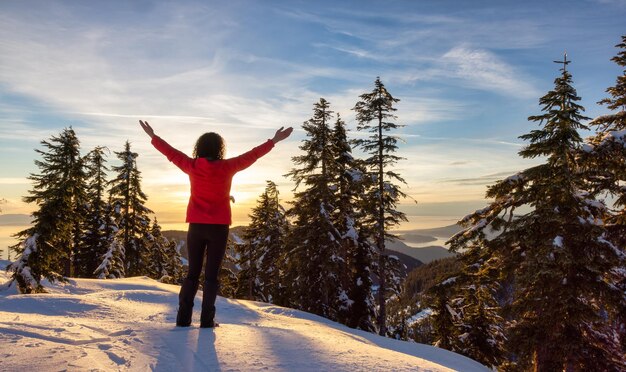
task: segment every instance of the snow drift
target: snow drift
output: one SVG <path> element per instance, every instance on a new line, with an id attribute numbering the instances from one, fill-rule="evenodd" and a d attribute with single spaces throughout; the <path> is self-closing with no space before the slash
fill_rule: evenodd
<path id="1" fill-rule="evenodd" d="M 394 340 L 352 329 L 308 313 L 257 302 L 217 298 L 217 319 L 221 326 L 215 329 L 199 329 L 198 324 L 201 297 L 196 298 L 193 327 L 179 328 L 174 326 L 179 287 L 160 283 L 144 277 L 111 280 L 73 279 L 68 283 L 46 284 L 50 294 L 19 295 L 14 287 L 0 287 L 0 362 L 2 370 L 49 370 L 208 371 L 224 370 L 235 371 L 265 370 L 280 371 L 364 371 L 388 370 L 401 371 L 486 371 L 485 367 L 465 357 L 430 346 Z M 0 275 L 0 283 L 9 279 L 4 271 Z"/>

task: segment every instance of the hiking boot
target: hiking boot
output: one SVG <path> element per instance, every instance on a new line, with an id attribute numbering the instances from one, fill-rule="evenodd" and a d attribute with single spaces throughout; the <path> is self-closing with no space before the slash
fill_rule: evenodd
<path id="1" fill-rule="evenodd" d="M 186 327 L 190 326 L 192 317 L 194 302 L 195 295 L 198 289 L 199 281 L 185 278 L 181 287 L 181 290 L 179 294 L 179 305 L 176 322 L 176 326 Z"/>
<path id="2" fill-rule="evenodd" d="M 191 323 L 193 307 L 190 307 L 185 304 L 180 304 L 178 310 L 176 321 L 176 326 L 183 327 L 189 327 Z"/>
<path id="3" fill-rule="evenodd" d="M 216 310 L 214 306 L 206 307 L 203 306 L 201 317 L 200 327 L 203 328 L 213 328 L 217 326 L 217 324 L 214 320 Z"/>

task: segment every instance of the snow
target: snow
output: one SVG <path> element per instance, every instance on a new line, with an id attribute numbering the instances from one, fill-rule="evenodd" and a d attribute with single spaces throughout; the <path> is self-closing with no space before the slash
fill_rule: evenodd
<path id="1" fill-rule="evenodd" d="M 433 314 L 433 310 L 431 308 L 427 308 L 423 310 L 422 310 L 411 317 L 407 319 L 407 325 L 412 326 L 431 316 Z"/>
<path id="2" fill-rule="evenodd" d="M 217 300 L 217 320 L 221 325 L 214 329 L 199 329 L 198 324 L 201 294 L 196 299 L 194 310 L 194 324 L 188 328 L 174 327 L 179 286 L 162 284 L 144 277 L 106 280 L 90 279 L 70 279 L 69 283 L 44 283 L 49 293 L 30 295 L 18 295 L 15 285 L 0 287 L 0 341 L 2 370 L 42 370 L 199 371 L 214 370 L 243 371 L 265 370 L 278 371 L 346 371 L 379 370 L 410 371 L 488 371 L 484 366 L 460 355 L 430 346 L 391 339 L 347 327 L 308 313 L 263 303 L 221 298 Z M 9 279 L 3 270 L 0 274 L 0 283 Z M 4 260 L 0 266 L 7 266 Z"/>
<path id="3" fill-rule="evenodd" d="M 235 244 L 240 245 L 244 245 L 245 243 L 237 234 L 233 233 L 231 233 L 231 237 Z"/>
<path id="4" fill-rule="evenodd" d="M 620 142 L 625 145 L 626 145 L 626 129 L 622 130 L 609 132 L 604 136 L 603 141 L 604 142 L 609 141 L 613 141 Z"/>
<path id="5" fill-rule="evenodd" d="M 556 236 L 553 241 L 553 246 L 560 248 L 563 248 L 563 237 L 561 236 Z"/>
<path id="6" fill-rule="evenodd" d="M 348 175 L 352 178 L 353 181 L 358 182 L 362 181 L 363 177 L 363 173 L 357 170 L 356 170 L 351 169 L 346 171 Z"/>
<path id="7" fill-rule="evenodd" d="M 454 283 L 456 282 L 457 278 L 458 277 L 450 277 L 439 284 L 446 286 L 445 285 L 455 284 Z"/>
<path id="8" fill-rule="evenodd" d="M 593 151 L 595 147 L 593 145 L 585 143 L 585 144 L 582 145 L 582 150 L 587 153 L 591 153 Z"/>
<path id="9" fill-rule="evenodd" d="M 510 176 L 503 180 L 503 182 L 508 182 L 506 183 L 512 184 L 517 182 L 524 181 L 526 178 L 524 174 L 520 173 L 517 173 L 511 176 Z"/>

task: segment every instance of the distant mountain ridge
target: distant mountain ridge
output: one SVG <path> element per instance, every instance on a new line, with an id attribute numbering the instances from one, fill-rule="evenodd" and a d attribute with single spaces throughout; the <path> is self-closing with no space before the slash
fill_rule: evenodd
<path id="1" fill-rule="evenodd" d="M 412 249 L 417 249 L 415 248 L 411 248 L 404 245 L 408 250 L 402 250 L 388 249 L 388 255 L 394 256 L 395 255 L 406 268 L 403 271 L 403 276 L 405 276 L 415 268 L 423 265 L 423 261 L 411 254 L 407 253 Z M 173 238 L 179 241 L 186 241 L 186 239 L 187 232 L 178 230 L 166 230 L 162 232 L 164 236 L 171 240 Z M 230 237 L 232 241 L 243 240 L 245 230 L 245 226 L 236 226 L 231 228 L 230 229 Z M 181 254 L 186 258 L 187 247 L 184 243 Z"/>
<path id="2" fill-rule="evenodd" d="M 412 247 L 406 244 L 423 244 L 437 241 L 443 239 L 448 239 L 463 229 L 457 224 L 442 227 L 423 229 L 402 230 L 394 232 L 403 240 L 396 240 L 387 242 L 386 245 L 390 255 L 396 255 L 407 268 L 408 272 L 422 264 L 431 262 L 438 259 L 456 256 L 456 254 L 449 252 L 446 247 L 438 245 L 432 245 L 416 247 Z M 169 238 L 175 238 L 180 241 L 186 240 L 186 231 L 167 230 L 162 233 Z M 245 230 L 245 226 L 235 226 L 230 229 L 231 235 L 231 239 L 233 234 L 242 239 Z M 186 244 L 183 249 L 186 253 Z"/>

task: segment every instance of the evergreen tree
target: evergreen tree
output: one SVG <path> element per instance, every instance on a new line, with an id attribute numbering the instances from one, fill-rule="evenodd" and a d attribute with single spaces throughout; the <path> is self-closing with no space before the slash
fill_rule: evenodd
<path id="1" fill-rule="evenodd" d="M 40 142 L 47 150 L 35 150 L 43 158 L 34 162 L 40 170 L 40 174 L 30 174 L 29 179 L 33 181 L 33 188 L 23 200 L 27 203 L 35 203 L 40 208 L 33 213 L 33 222 L 32 226 L 16 234 L 20 242 L 10 248 L 19 255 L 14 263 L 9 266 L 9 270 L 13 271 L 12 279 L 17 281 L 19 289 L 23 294 L 43 291 L 40 281 L 42 277 L 52 280 L 63 278 L 61 272 L 66 276 L 72 275 L 72 261 L 80 234 L 83 218 L 85 179 L 79 141 L 71 127 L 65 129 L 57 136 L 52 136 L 49 141 L 44 140 Z"/>
<path id="2" fill-rule="evenodd" d="M 285 242 L 288 232 L 288 225 L 284 209 L 279 202 L 279 193 L 274 182 L 267 180 L 267 185 L 256 206 L 252 211 L 250 224 L 245 232 L 244 238 L 246 243 L 241 245 L 240 258 L 240 265 L 241 269 L 238 275 L 238 279 L 240 291 L 239 295 L 244 295 L 250 299 L 282 305 L 286 305 L 283 261 L 285 253 Z"/>
<path id="3" fill-rule="evenodd" d="M 218 289 L 220 296 L 228 298 L 237 298 L 238 288 L 238 275 L 234 272 L 239 270 L 238 263 L 240 259 L 239 251 L 244 243 L 237 235 L 231 232 L 227 242 L 227 246 L 222 266 L 221 266 L 219 274 L 219 280 L 220 284 Z M 203 271 L 200 277 L 203 277 L 204 273 Z"/>
<path id="4" fill-rule="evenodd" d="M 361 222 L 365 215 L 365 210 L 362 197 L 368 186 L 365 168 L 363 164 L 352 156 L 352 149 L 348 140 L 345 127 L 345 123 L 338 114 L 331 136 L 330 146 L 336 160 L 329 165 L 335 191 L 335 201 L 336 207 L 332 217 L 336 228 L 340 235 L 338 256 L 344 269 L 339 274 L 342 287 L 347 289 L 347 293 L 341 294 L 343 300 L 340 305 L 341 315 L 341 322 L 353 328 L 363 329 L 370 332 L 375 330 L 375 308 L 372 290 L 371 268 L 373 267 L 374 256 L 373 247 L 371 243 L 371 231 L 367 230 Z"/>
<path id="5" fill-rule="evenodd" d="M 127 276 L 145 275 L 147 268 L 146 258 L 147 254 L 146 245 L 150 227 L 150 219 L 147 214 L 154 213 L 144 205 L 148 198 L 141 189 L 141 174 L 137 167 L 136 160 L 138 154 L 131 151 L 130 144 L 127 140 L 124 150 L 115 153 L 122 164 L 111 169 L 118 174 L 111 182 L 110 193 L 117 225 L 120 230 L 125 254 L 125 272 Z"/>
<path id="6" fill-rule="evenodd" d="M 121 278 L 125 277 L 125 251 L 123 243 L 123 232 L 119 230 L 113 214 L 113 209 L 112 204 L 110 201 L 106 206 L 105 217 L 106 215 L 106 222 L 104 226 L 104 232 L 102 241 L 107 242 L 105 253 L 99 256 L 100 263 L 93 273 L 93 276 L 99 279 L 108 279 Z"/>
<path id="7" fill-rule="evenodd" d="M 621 50 L 611 59 L 623 69 L 623 73 L 617 77 L 616 84 L 605 91 L 611 96 L 598 102 L 614 112 L 613 113 L 602 115 L 594 119 L 590 124 L 598 128 L 597 135 L 588 139 L 588 145 L 584 147 L 581 156 L 597 194 L 607 192 L 615 198 L 612 214 L 606 218 L 606 226 L 608 230 L 608 238 L 613 244 L 624 252 L 626 245 L 626 176 L 626 35 L 624 35 L 620 44 L 615 46 Z M 621 337 L 622 350 L 626 355 L 626 307 L 623 302 L 621 306 L 617 308 L 614 328 Z M 615 285 L 620 288 L 626 297 L 626 270 L 622 269 L 613 272 L 609 277 Z"/>
<path id="8" fill-rule="evenodd" d="M 454 326 L 456 338 L 451 350 L 467 356 L 493 368 L 499 367 L 504 361 L 505 351 L 504 318 L 500 315 L 501 307 L 496 298 L 500 289 L 499 276 L 496 259 L 490 257 L 490 251 L 487 241 L 479 239 L 476 245 L 470 247 L 461 256 L 463 267 L 460 274 L 452 284 L 451 290 L 456 296 L 451 305 L 457 315 Z"/>
<path id="9" fill-rule="evenodd" d="M 155 217 L 147 239 L 146 246 L 146 270 L 148 276 L 159 281 L 169 283 L 176 283 L 182 276 L 182 265 L 175 241 L 169 241 L 162 233 L 161 228 Z"/>
<path id="10" fill-rule="evenodd" d="M 88 184 L 86 192 L 87 202 L 86 209 L 84 231 L 79 242 L 75 262 L 75 275 L 81 277 L 93 277 L 95 271 L 101 262 L 100 257 L 107 252 L 111 242 L 109 241 L 110 235 L 106 230 L 108 219 L 107 211 L 109 211 L 105 194 L 107 185 L 106 172 L 108 169 L 106 166 L 105 151 L 108 150 L 104 147 L 97 147 L 85 157 L 85 168 L 87 172 Z"/>
<path id="11" fill-rule="evenodd" d="M 542 127 L 520 137 L 530 142 L 519 154 L 524 158 L 546 157 L 546 163 L 529 168 L 488 188 L 487 197 L 496 201 L 462 220 L 469 227 L 451 239 L 451 247 L 456 250 L 480 243 L 488 227 L 500 232 L 498 236 L 490 240 L 487 259 L 503 278 L 507 270 L 513 277 L 512 302 L 506 307 L 512 320 L 508 338 L 508 349 L 515 353 L 520 366 L 532 366 L 539 371 L 621 368 L 623 363 L 614 343 L 606 336 L 606 311 L 615 303 L 623 300 L 623 292 L 604 279 L 612 269 L 623 265 L 623 253 L 607 239 L 607 230 L 602 219 L 608 212 L 606 207 L 585 190 L 588 185 L 575 157 L 582 144 L 578 129 L 587 129 L 580 121 L 588 119 L 582 115 L 583 107 L 575 103 L 580 100 L 571 84 L 571 74 L 565 69 L 569 62 L 564 58 L 561 75 L 555 79 L 555 88 L 540 99 L 543 114 L 529 117 L 530 121 L 538 122 Z M 523 206 L 531 210 L 516 216 L 512 214 Z"/>
<path id="12" fill-rule="evenodd" d="M 452 277 L 440 283 L 431 287 L 427 292 L 427 301 L 430 305 L 432 312 L 431 316 L 432 322 L 432 337 L 434 346 L 449 350 L 454 350 L 456 345 L 457 335 L 455 325 L 458 315 L 451 306 L 452 302 L 450 287 L 455 281 L 457 277 Z"/>
<path id="13" fill-rule="evenodd" d="M 313 117 L 302 124 L 307 136 L 300 147 L 305 154 L 291 158 L 301 168 L 295 168 L 288 174 L 296 183 L 296 191 L 302 184 L 307 188 L 294 193 L 293 207 L 288 213 L 294 220 L 287 244 L 289 248 L 288 259 L 288 282 L 290 286 L 290 298 L 292 306 L 334 320 L 338 319 L 339 307 L 343 300 L 341 296 L 347 291 L 342 287 L 339 275 L 341 266 L 340 251 L 340 233 L 334 225 L 332 217 L 335 209 L 332 187 L 333 181 L 329 167 L 335 160 L 335 156 L 330 145 L 331 137 L 330 122 L 332 113 L 328 102 L 322 97 L 319 102 L 314 104 Z"/>
<path id="14" fill-rule="evenodd" d="M 358 125 L 357 129 L 370 132 L 371 136 L 355 141 L 365 153 L 371 155 L 366 160 L 369 175 L 376 184 L 365 195 L 373 212 L 365 222 L 371 225 L 375 233 L 375 241 L 379 252 L 378 275 L 380 282 L 380 286 L 378 294 L 379 310 L 378 318 L 379 334 L 386 335 L 386 324 L 387 268 L 387 255 L 385 251 L 385 240 L 394 236 L 388 233 L 390 228 L 397 225 L 402 221 L 407 221 L 405 214 L 397 210 L 397 203 L 401 197 L 406 197 L 395 182 L 405 183 L 402 177 L 391 169 L 396 162 L 403 159 L 393 154 L 397 151 L 397 138 L 387 133 L 402 126 L 391 121 L 397 118 L 393 114 L 397 109 L 392 106 L 400 100 L 393 97 L 387 90 L 379 78 L 377 78 L 373 92 L 362 94 L 354 108 Z"/>
<path id="15" fill-rule="evenodd" d="M 184 280 L 185 272 L 183 266 L 183 258 L 181 253 L 182 245 L 183 243 L 172 240 L 170 245 L 168 247 L 168 257 L 174 257 L 168 261 L 168 265 L 166 267 L 170 277 L 167 282 L 171 284 L 177 284 L 182 283 L 183 278 Z"/>

